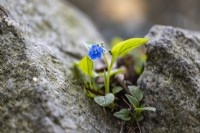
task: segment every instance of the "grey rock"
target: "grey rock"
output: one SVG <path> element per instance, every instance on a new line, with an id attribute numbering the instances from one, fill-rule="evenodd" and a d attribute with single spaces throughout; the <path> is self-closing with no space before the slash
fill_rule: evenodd
<path id="1" fill-rule="evenodd" d="M 157 111 L 154 113 L 149 112 L 146 114 L 146 118 L 143 123 L 144 128 L 146 132 L 151 133 L 200 133 L 200 33 L 198 32 L 185 30 L 168 26 L 154 26 L 150 31 L 147 36 L 151 39 L 146 46 L 147 48 L 147 56 L 148 58 L 146 63 L 145 68 L 143 73 L 138 81 L 138 84 L 142 90 L 143 89 L 145 93 L 145 97 L 144 101 L 147 105 L 156 107 Z"/>
<path id="2" fill-rule="evenodd" d="M 73 65 L 73 61 L 78 61 L 86 52 L 82 42 L 87 40 L 94 41 L 100 41 L 102 39 L 92 24 L 85 15 L 80 12 L 68 3 L 62 0 L 1 0 L 0 3 L 0 85 L 0 132 L 3 133 L 86 133 L 114 133 L 119 131 L 119 128 L 112 118 L 109 113 L 105 114 L 102 109 L 84 94 L 83 87 L 74 80 L 70 69 Z"/>

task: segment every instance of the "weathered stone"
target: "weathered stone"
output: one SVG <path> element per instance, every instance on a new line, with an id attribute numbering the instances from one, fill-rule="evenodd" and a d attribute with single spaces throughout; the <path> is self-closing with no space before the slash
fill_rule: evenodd
<path id="1" fill-rule="evenodd" d="M 70 4 L 62 0 L 1 0 L 0 3 L 0 84 L 0 132 L 5 133 L 82 133 L 87 132 L 94 133 L 98 132 L 107 133 L 114 133 L 119 131 L 117 124 L 112 121 L 112 117 L 110 117 L 109 113 L 105 114 L 99 106 L 85 96 L 82 86 L 73 81 L 72 74 L 70 69 L 75 61 L 81 56 L 86 53 L 85 49 L 82 45 L 83 41 L 88 40 L 93 40 L 97 41 L 102 40 L 93 25 L 88 19 Z"/>
<path id="2" fill-rule="evenodd" d="M 146 46 L 147 48 L 147 56 L 148 58 L 146 63 L 145 68 L 143 73 L 138 81 L 140 88 L 144 90 L 145 94 L 144 102 L 148 105 L 156 107 L 157 111 L 154 113 L 148 113 L 143 123 L 146 132 L 151 133 L 200 133 L 200 33 L 166 26 L 154 26 L 150 31 L 147 37 L 151 38 L 151 39 Z"/>

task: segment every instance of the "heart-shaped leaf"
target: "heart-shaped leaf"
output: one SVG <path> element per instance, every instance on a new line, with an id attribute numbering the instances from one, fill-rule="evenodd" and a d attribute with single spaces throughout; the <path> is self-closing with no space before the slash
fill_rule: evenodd
<path id="1" fill-rule="evenodd" d="M 125 121 L 129 121 L 131 118 L 130 114 L 128 109 L 122 109 L 118 112 L 115 112 L 113 115 L 118 118 Z"/>
<path id="2" fill-rule="evenodd" d="M 113 94 L 111 93 L 109 93 L 104 96 L 96 96 L 94 99 L 95 102 L 101 106 L 105 107 L 109 105 L 113 102 L 115 98 Z"/>
<path id="3" fill-rule="evenodd" d="M 80 61 L 79 66 L 80 70 L 81 69 L 84 74 L 88 75 L 93 76 L 93 69 L 94 65 L 93 67 L 93 61 L 87 56 L 86 56 Z"/>
<path id="4" fill-rule="evenodd" d="M 130 92 L 133 96 L 137 98 L 138 101 L 141 101 L 143 97 L 143 93 L 142 90 L 141 90 L 136 86 L 128 86 Z"/>

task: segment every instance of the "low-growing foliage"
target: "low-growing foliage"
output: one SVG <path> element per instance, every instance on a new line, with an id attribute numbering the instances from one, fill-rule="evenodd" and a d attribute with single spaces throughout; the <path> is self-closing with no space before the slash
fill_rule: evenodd
<path id="1" fill-rule="evenodd" d="M 119 42 L 114 45 L 110 51 L 106 50 L 103 43 L 94 43 L 90 42 L 85 45 L 88 50 L 88 54 L 78 63 L 79 69 L 85 74 L 82 78 L 84 83 L 84 88 L 86 95 L 94 99 L 97 104 L 103 107 L 107 107 L 113 111 L 115 111 L 114 116 L 124 121 L 129 121 L 131 120 L 139 122 L 142 118 L 141 113 L 144 111 L 153 111 L 157 110 L 153 107 L 145 107 L 141 102 L 143 98 L 143 92 L 138 87 L 133 85 L 129 86 L 122 82 L 119 84 L 113 83 L 113 77 L 121 74 L 127 70 L 117 68 L 119 69 L 112 69 L 118 57 L 123 56 L 135 48 L 145 43 L 150 39 L 146 38 L 134 38 L 123 41 Z M 103 58 L 106 66 L 101 72 L 96 72 L 94 65 L 95 65 L 93 60 L 99 59 Z M 99 78 L 103 79 L 103 86 L 100 81 L 98 81 Z M 141 73 L 141 69 L 137 71 Z"/>

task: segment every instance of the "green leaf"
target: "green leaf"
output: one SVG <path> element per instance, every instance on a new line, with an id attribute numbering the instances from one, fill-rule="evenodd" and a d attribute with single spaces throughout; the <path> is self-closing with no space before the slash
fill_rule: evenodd
<path id="1" fill-rule="evenodd" d="M 118 56 L 123 55 L 127 53 L 133 49 L 145 43 L 150 39 L 148 38 L 133 38 L 131 39 L 130 39 L 120 42 L 113 46 L 112 51 L 111 49 L 111 53 L 113 57 L 113 58 L 117 58 Z"/>
<path id="2" fill-rule="evenodd" d="M 122 109 L 118 112 L 115 112 L 113 115 L 118 118 L 125 121 L 129 121 L 131 118 L 130 114 L 128 109 Z"/>
<path id="3" fill-rule="evenodd" d="M 123 90 L 124 89 L 120 86 L 116 86 L 112 89 L 112 93 L 115 94 L 116 94 Z"/>
<path id="4" fill-rule="evenodd" d="M 133 96 L 137 98 L 138 101 L 141 101 L 143 97 L 143 93 L 142 90 L 141 90 L 136 86 L 128 86 L 130 92 Z"/>
<path id="5" fill-rule="evenodd" d="M 114 75 L 120 74 L 125 72 L 125 69 L 113 69 L 115 70 L 111 70 L 110 73 L 110 77 Z M 98 77 L 104 76 L 104 72 L 100 72 L 102 73 L 94 73 L 95 78 Z M 108 73 L 106 72 L 105 72 L 106 74 Z"/>
<path id="6" fill-rule="evenodd" d="M 93 61 L 87 56 L 86 56 L 80 61 L 79 66 L 80 70 L 81 69 L 84 74 L 88 75 L 93 76 L 93 69 L 94 65 L 93 67 Z"/>
<path id="7" fill-rule="evenodd" d="M 152 107 L 145 107 L 141 108 L 135 108 L 135 111 L 139 112 L 146 111 L 151 111 L 155 112 L 156 110 L 156 108 Z"/>
<path id="8" fill-rule="evenodd" d="M 113 94 L 111 93 L 109 93 L 104 96 L 96 96 L 94 99 L 95 102 L 101 106 L 105 107 L 109 105 L 113 102 L 115 98 Z"/>
<path id="9" fill-rule="evenodd" d="M 126 94 L 125 96 L 127 97 L 129 101 L 133 106 L 135 108 L 139 107 L 139 101 L 137 100 L 138 99 L 130 95 Z"/>

